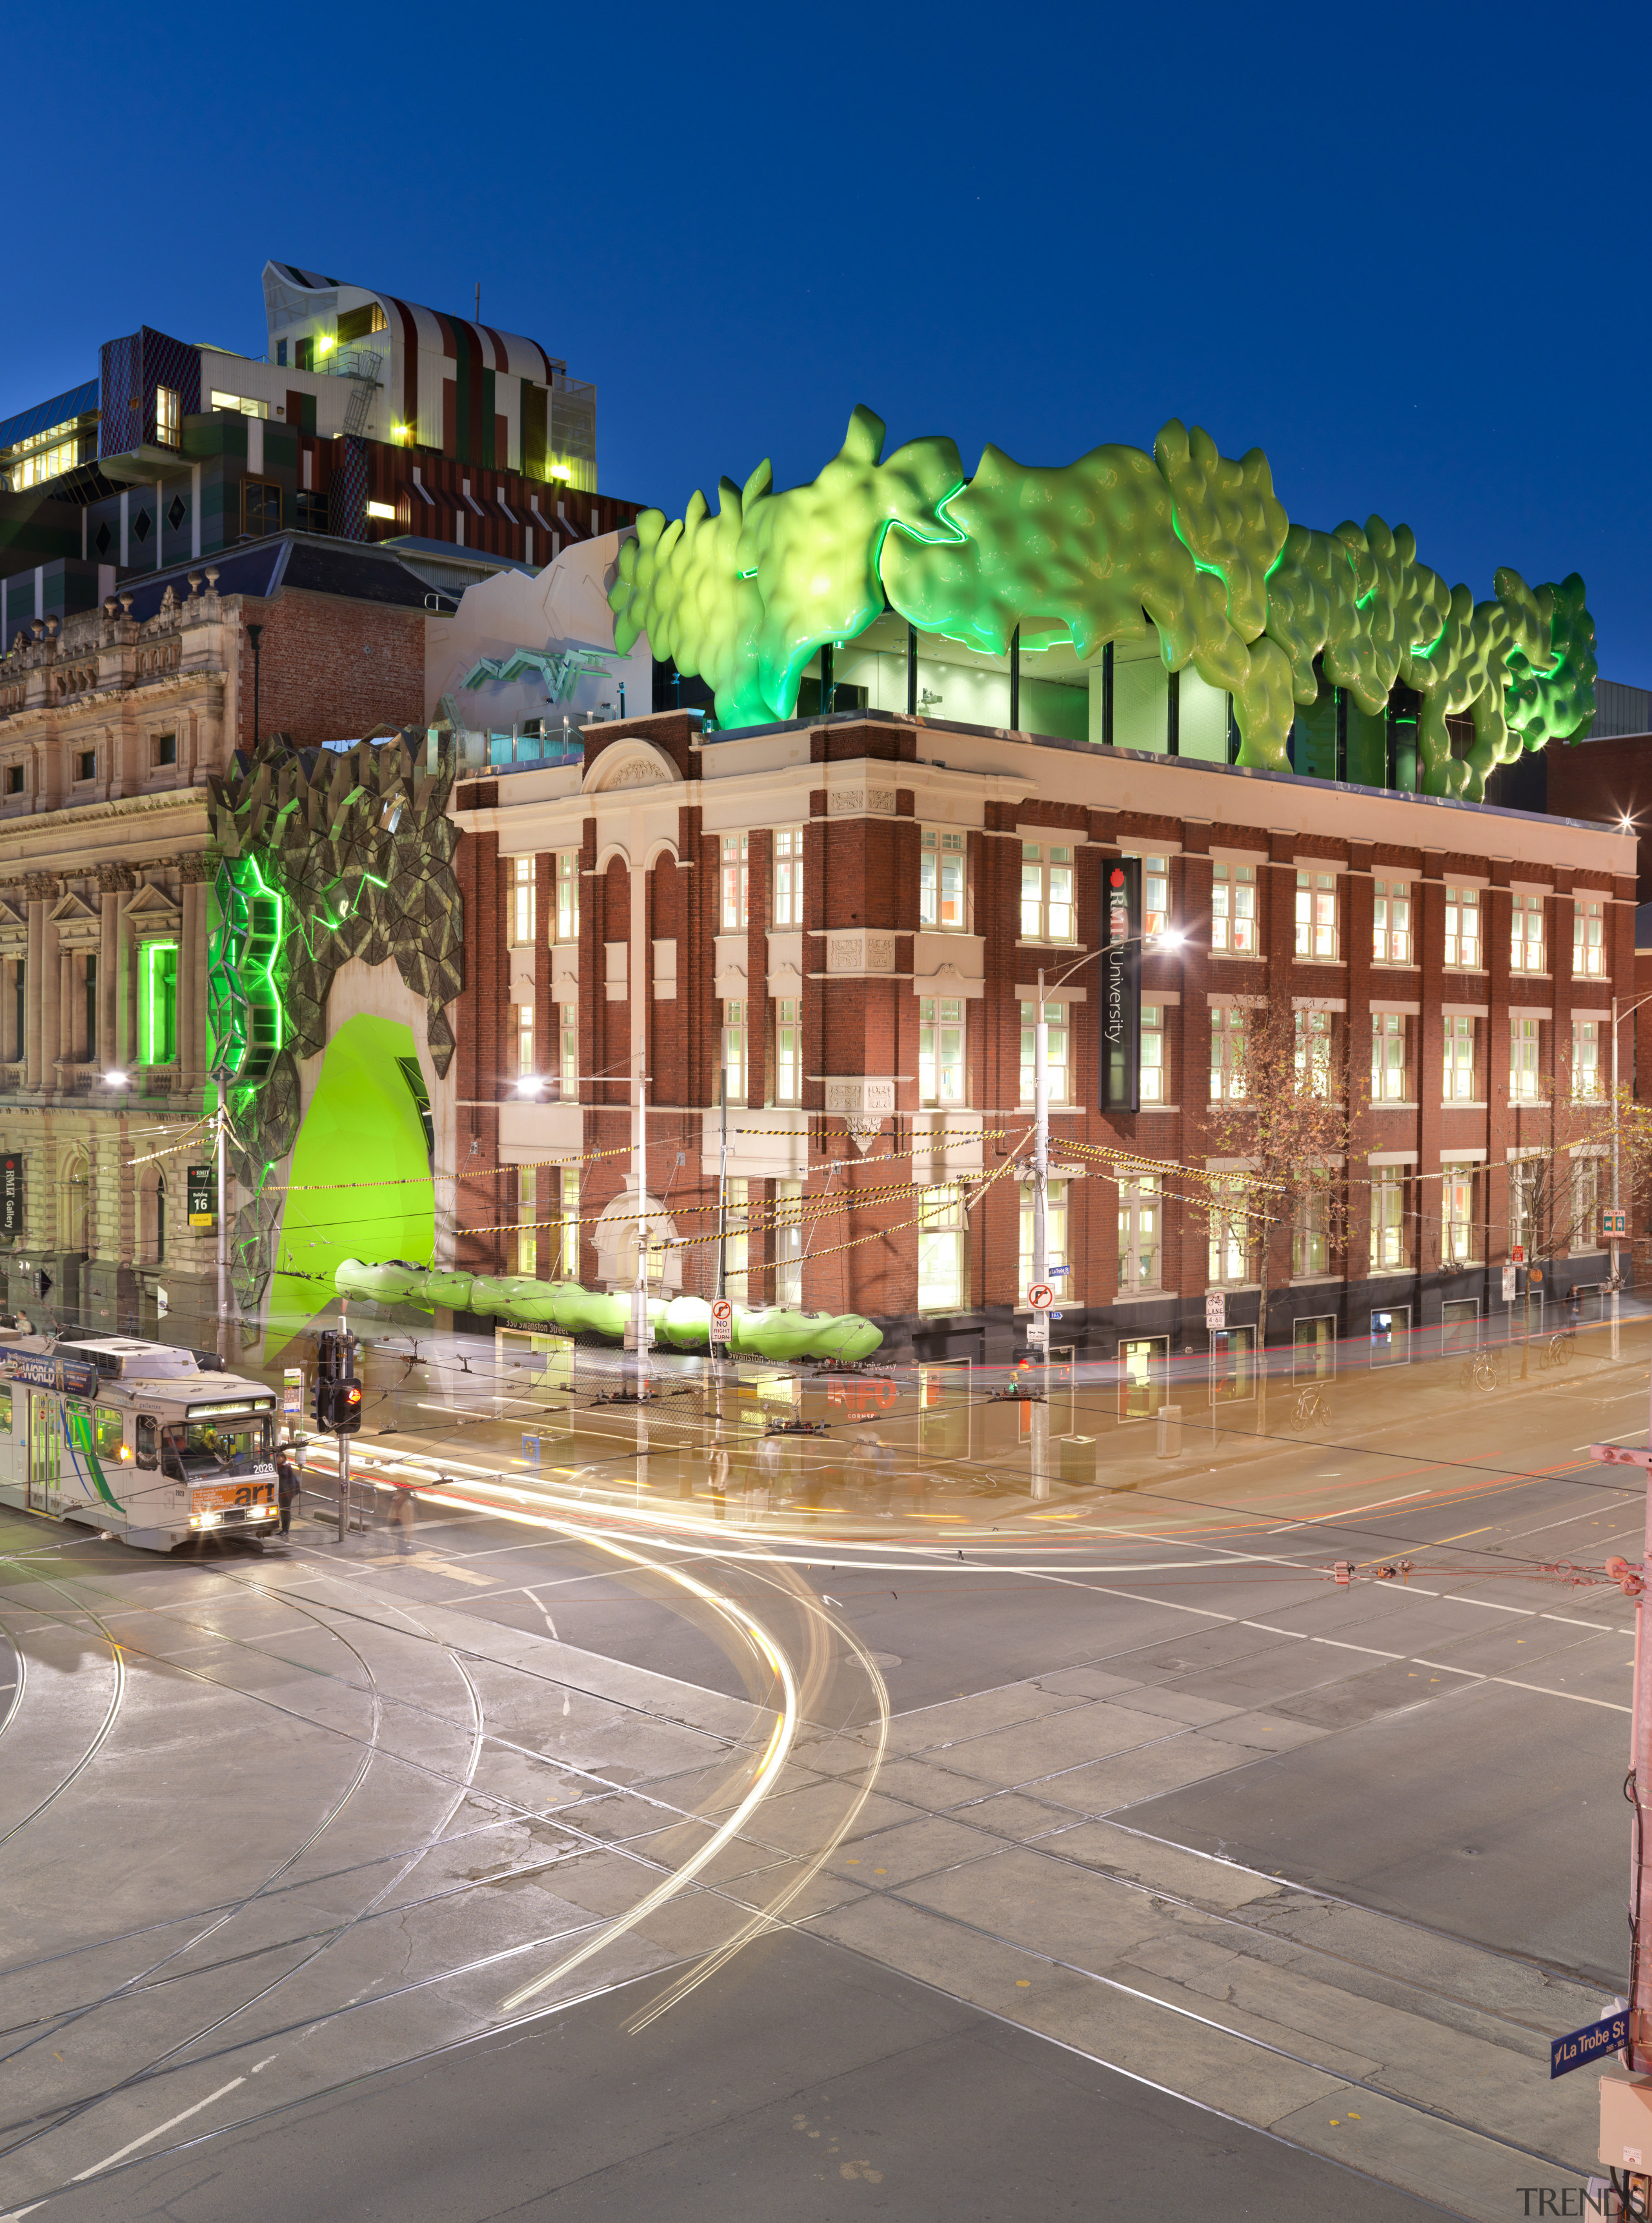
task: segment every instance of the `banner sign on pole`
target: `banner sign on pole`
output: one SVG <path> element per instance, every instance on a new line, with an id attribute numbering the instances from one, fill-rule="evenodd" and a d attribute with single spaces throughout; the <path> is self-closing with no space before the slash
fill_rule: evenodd
<path id="1" fill-rule="evenodd" d="M 713 1300 L 710 1309 L 710 1338 L 713 1344 L 727 1344 L 731 1341 L 733 1306 L 731 1301 L 723 1297 Z"/>
<path id="2" fill-rule="evenodd" d="M 1225 1292 L 1211 1291 L 1207 1293 L 1205 1300 L 1205 1323 L 1207 1330 L 1214 1332 L 1226 1330 Z"/>
<path id="3" fill-rule="evenodd" d="M 1103 1111 L 1139 1112 L 1140 1061 L 1141 860 L 1136 857 L 1119 857 L 1103 860 L 1100 1057 L 1100 1104 Z"/>
<path id="4" fill-rule="evenodd" d="M 1505 1263 L 1502 1270 L 1502 1294 L 1504 1303 L 1512 1303 L 1516 1298 L 1517 1269 L 1514 1265 Z"/>
<path id="5" fill-rule="evenodd" d="M 22 1234 L 24 1219 L 24 1161 L 22 1152 L 0 1153 L 0 1235 L 13 1237 Z"/>
<path id="6" fill-rule="evenodd" d="M 210 1163 L 189 1165 L 186 1168 L 186 1201 L 188 1225 L 192 1228 L 216 1228 L 217 1223 L 216 1167 Z"/>

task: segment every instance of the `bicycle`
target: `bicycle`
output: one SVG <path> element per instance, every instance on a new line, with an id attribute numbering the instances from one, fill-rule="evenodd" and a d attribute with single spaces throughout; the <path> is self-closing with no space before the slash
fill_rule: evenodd
<path id="1" fill-rule="evenodd" d="M 1573 1352 L 1576 1340 L 1576 1328 L 1564 1328 L 1550 1335 L 1544 1349 L 1539 1353 L 1539 1366 L 1544 1369 L 1565 1367 Z"/>
<path id="2" fill-rule="evenodd" d="M 1328 1396 L 1320 1383 L 1311 1382 L 1298 1390 L 1289 1423 L 1293 1428 L 1304 1430 L 1314 1425 L 1329 1427 L 1332 1417 Z"/>
<path id="3" fill-rule="evenodd" d="M 1459 1383 L 1463 1390 L 1477 1389 L 1490 1392 L 1498 1387 L 1498 1368 L 1496 1357 L 1491 1351 L 1481 1350 L 1465 1358 Z"/>

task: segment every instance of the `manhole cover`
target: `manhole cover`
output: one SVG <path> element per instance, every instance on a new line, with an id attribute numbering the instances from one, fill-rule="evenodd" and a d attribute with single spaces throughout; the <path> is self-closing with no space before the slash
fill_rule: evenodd
<path id="1" fill-rule="evenodd" d="M 897 1668 L 903 1665 L 901 1656 L 885 1653 L 873 1652 L 868 1655 L 873 1664 L 881 1670 Z"/>

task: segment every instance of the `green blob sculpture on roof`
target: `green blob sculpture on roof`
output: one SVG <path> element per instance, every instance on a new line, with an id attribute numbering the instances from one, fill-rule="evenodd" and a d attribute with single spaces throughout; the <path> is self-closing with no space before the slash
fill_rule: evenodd
<path id="1" fill-rule="evenodd" d="M 1423 792 L 1479 800 L 1495 766 L 1586 730 L 1594 714 L 1594 630 L 1579 576 L 1531 589 L 1510 569 L 1496 572 L 1493 599 L 1480 603 L 1417 560 L 1414 534 L 1374 516 L 1327 534 L 1289 521 L 1261 450 L 1229 460 L 1204 431 L 1170 420 L 1149 454 L 1130 446 L 1101 445 L 1065 467 L 1025 467 L 990 445 L 968 482 L 955 444 L 939 436 L 911 441 L 884 462 L 882 420 L 857 406 L 841 451 L 809 485 L 776 493 L 766 461 L 739 488 L 724 478 L 715 517 L 697 492 L 680 522 L 648 510 L 621 551 L 610 600 L 621 653 L 646 633 L 654 653 L 709 683 L 725 727 L 792 718 L 804 670 L 823 646 L 853 639 L 889 607 L 912 626 L 1003 656 L 1018 628 L 1027 648 L 1067 639 L 1081 662 L 1096 658 L 1110 641 L 1145 641 L 1151 626 L 1167 670 L 1189 668 L 1233 699 L 1241 766 L 1283 771 L 1296 706 L 1316 701 L 1321 671 L 1374 717 L 1398 683 L 1417 693 L 1419 777 Z M 1473 744 L 1457 755 L 1447 718 L 1472 718 Z"/>

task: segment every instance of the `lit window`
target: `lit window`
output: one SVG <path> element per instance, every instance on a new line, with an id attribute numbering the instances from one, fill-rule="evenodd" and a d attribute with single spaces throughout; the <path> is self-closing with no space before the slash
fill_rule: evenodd
<path id="1" fill-rule="evenodd" d="M 138 1062 L 144 1066 L 169 1066 L 177 1059 L 177 994 L 178 944 L 155 941 L 141 944 L 138 973 Z"/>
<path id="2" fill-rule="evenodd" d="M 580 887 L 578 852 L 558 852 L 556 858 L 556 887 L 555 940 L 560 943 L 577 941 L 579 938 L 580 923 Z"/>
<path id="3" fill-rule="evenodd" d="M 1300 870 L 1296 872 L 1296 953 L 1298 957 L 1334 960 L 1339 955 L 1337 923 L 1337 874 Z"/>
<path id="4" fill-rule="evenodd" d="M 1409 1264 L 1408 1224 L 1405 1210 L 1405 1174 L 1395 1168 L 1372 1170 L 1371 1181 L 1371 1216 L 1370 1259 L 1372 1272 L 1400 1269 Z"/>
<path id="5" fill-rule="evenodd" d="M 521 1277 L 533 1277 L 537 1274 L 538 1255 L 537 1170 L 526 1165 L 519 1169 L 515 1273 Z"/>
<path id="6" fill-rule="evenodd" d="M 1332 1016 L 1327 1011 L 1298 1011 L 1295 1014 L 1295 1070 L 1299 1087 L 1306 1080 L 1309 1093 L 1316 1097 L 1329 1097 L 1331 1079 Z"/>
<path id="7" fill-rule="evenodd" d="M 1544 950 L 1544 897 L 1539 893 L 1524 893 L 1516 891 L 1512 896 L 1510 966 L 1516 973 L 1541 973 L 1546 970 Z"/>
<path id="8" fill-rule="evenodd" d="M 746 931 L 748 922 L 748 878 L 749 836 L 746 834 L 725 834 L 722 841 L 722 891 L 721 919 L 722 932 Z"/>
<path id="9" fill-rule="evenodd" d="M 180 444 L 180 397 L 176 389 L 160 385 L 156 390 L 156 418 L 155 436 L 157 444 L 175 448 Z"/>
<path id="10" fill-rule="evenodd" d="M 744 1306 L 748 1302 L 748 1191 L 747 1179 L 731 1177 L 725 1182 L 723 1222 L 724 1293 L 733 1302 Z"/>
<path id="11" fill-rule="evenodd" d="M 1373 1012 L 1371 1016 L 1371 1092 L 1372 1101 L 1398 1102 L 1407 1100 L 1406 1069 L 1407 1023 L 1403 1014 Z"/>
<path id="12" fill-rule="evenodd" d="M 1479 969 L 1480 965 L 1479 891 L 1476 888 L 1447 886 L 1446 891 L 1444 950 L 1444 964 L 1450 968 Z"/>
<path id="13" fill-rule="evenodd" d="M 1154 1004 L 1142 1005 L 1140 1024 L 1139 1096 L 1142 1105 L 1162 1104 L 1168 1100 L 1165 1038 L 1163 1023 L 1163 1007 Z"/>
<path id="14" fill-rule="evenodd" d="M 778 929 L 799 929 L 804 924 L 803 897 L 803 828 L 778 828 L 774 834 L 772 906 L 772 926 Z"/>
<path id="15" fill-rule="evenodd" d="M 1065 1004 L 1045 1000 L 1046 1060 L 1048 1100 L 1052 1105 L 1069 1103 L 1069 1012 Z M 1031 1003 L 1021 1004 L 1021 1102 L 1031 1105 L 1036 1099 L 1037 1004 Z"/>
<path id="16" fill-rule="evenodd" d="M 798 1310 L 802 1306 L 803 1225 L 802 1221 L 803 1183 L 796 1181 L 778 1181 L 774 1191 L 775 1202 L 772 1236 L 774 1261 L 773 1285 L 776 1305 Z"/>
<path id="17" fill-rule="evenodd" d="M 558 1075 L 563 1100 L 577 1100 L 578 1094 L 578 1033 L 577 1004 L 566 1004 L 558 1006 Z"/>
<path id="18" fill-rule="evenodd" d="M 1447 1169 L 1442 1183 L 1442 1256 L 1447 1263 L 1460 1264 L 1473 1262 L 1479 1256 L 1475 1209 L 1475 1177 L 1472 1171 Z"/>
<path id="19" fill-rule="evenodd" d="M 1208 1270 L 1210 1286 L 1233 1286 L 1248 1281 L 1252 1244 L 1248 1215 L 1247 1181 L 1243 1174 L 1214 1175 L 1210 1181 L 1209 1249 Z"/>
<path id="20" fill-rule="evenodd" d="M 920 1102 L 927 1107 L 963 1104 L 966 1097 L 964 1059 L 965 1019 L 963 999 L 920 998 L 919 1067 Z"/>
<path id="21" fill-rule="evenodd" d="M 722 1065 L 726 1104 L 744 1105 L 747 1093 L 747 1066 L 746 1004 L 742 999 L 724 1001 L 722 1036 Z"/>
<path id="22" fill-rule="evenodd" d="M 1157 1176 L 1143 1176 L 1119 1182 L 1118 1216 L 1119 1259 L 1119 1288 L 1122 1294 L 1157 1289 L 1162 1285 L 1162 1196 Z"/>
<path id="23" fill-rule="evenodd" d="M 1511 1244 L 1527 1246 L 1529 1256 L 1540 1248 L 1545 1193 L 1548 1187 L 1544 1161 L 1535 1156 L 1510 1162 L 1509 1183 Z"/>
<path id="24" fill-rule="evenodd" d="M 775 1102 L 779 1105 L 798 1105 L 801 1099 L 801 1048 L 800 1002 L 794 998 L 777 999 L 775 1009 Z"/>
<path id="25" fill-rule="evenodd" d="M 1073 851 L 1069 846 L 1023 844 L 1020 939 L 1024 941 L 1071 943 L 1075 935 Z"/>
<path id="26" fill-rule="evenodd" d="M 1219 860 L 1213 864 L 1211 946 L 1213 950 L 1249 955 L 1256 954 L 1256 868 L 1250 865 L 1233 864 Z"/>
<path id="27" fill-rule="evenodd" d="M 517 948 L 532 948 L 535 938 L 535 879 L 536 860 L 532 855 L 517 857 L 510 860 L 511 881 L 511 944 Z"/>
<path id="28" fill-rule="evenodd" d="M 1066 1270 L 1069 1264 L 1069 1182 L 1052 1180 L 1047 1183 L 1045 1265 L 1057 1285 L 1063 1301 L 1077 1301 L 1076 1293 Z M 1020 1186 L 1020 1199 L 1018 1305 L 1024 1305 L 1034 1277 L 1034 1187 L 1030 1181 Z"/>
<path id="29" fill-rule="evenodd" d="M 370 518 L 383 521 L 394 521 L 398 516 L 395 505 L 378 500 L 369 499 L 365 502 L 365 513 Z"/>
<path id="30" fill-rule="evenodd" d="M 559 1174 L 559 1213 L 558 1277 L 569 1282 L 580 1280 L 580 1174 L 578 1168 L 563 1168 Z"/>
<path id="31" fill-rule="evenodd" d="M 214 412 L 221 411 L 267 419 L 268 415 L 268 401 L 211 389 L 210 397 L 211 407 Z"/>
<path id="32" fill-rule="evenodd" d="M 1144 855 L 1140 858 L 1143 930 L 1145 935 L 1162 935 L 1167 931 L 1170 924 L 1170 889 L 1168 857 Z"/>
<path id="33" fill-rule="evenodd" d="M 1472 1015 L 1447 1015 L 1444 1021 L 1444 1052 L 1443 1099 L 1447 1102 L 1479 1101 L 1476 1054 L 1477 1023 Z"/>
<path id="34" fill-rule="evenodd" d="M 29 445 L 21 451 L 14 448 L 11 464 L 3 475 L 3 482 L 14 492 L 41 484 L 74 468 L 79 459 L 79 436 L 72 419 L 33 434 Z"/>
<path id="35" fill-rule="evenodd" d="M 1296 1279 L 1326 1275 L 1329 1263 L 1328 1220 L 1328 1188 L 1322 1178 L 1308 1183 L 1299 1194 L 1293 1232 L 1293 1275 Z"/>
<path id="36" fill-rule="evenodd" d="M 1602 1023 L 1598 1019 L 1574 1017 L 1573 1023 L 1573 1091 L 1575 1097 L 1597 1099 L 1604 1094 L 1601 1050 Z"/>
<path id="37" fill-rule="evenodd" d="M 1529 1017 L 1510 1019 L 1510 1098 L 1516 1101 L 1535 1102 L 1541 1099 L 1539 1055 L 1541 1042 L 1539 1020 Z"/>
<path id="38" fill-rule="evenodd" d="M 1604 977 L 1605 971 L 1605 953 L 1604 944 L 1603 902 L 1594 899 L 1578 899 L 1573 905 L 1573 976 Z"/>
<path id="39" fill-rule="evenodd" d="M 516 1072 L 520 1078 L 532 1077 L 535 1071 L 534 1058 L 533 1005 L 530 1003 L 519 1003 L 514 1006 L 516 1014 L 515 1039 Z"/>
<path id="40" fill-rule="evenodd" d="M 1411 961 L 1410 911 L 1411 904 L 1410 884 L 1407 882 L 1378 878 L 1374 882 L 1373 957 L 1376 962 L 1408 966 Z"/>
<path id="41" fill-rule="evenodd" d="M 962 931 L 967 924 L 966 885 L 967 837 L 963 832 L 925 828 L 921 834 L 920 866 L 920 927 L 934 931 Z"/>
<path id="42" fill-rule="evenodd" d="M 1236 1008 L 1212 1007 L 1210 1013 L 1211 1037 L 1211 1064 L 1210 1096 L 1212 1101 L 1241 1100 L 1245 1093 L 1244 1072 L 1244 1011 Z"/>
<path id="43" fill-rule="evenodd" d="M 920 1312 L 955 1312 L 965 1305 L 966 1218 L 962 1191 L 955 1185 L 927 1188 L 920 1192 L 917 1216 L 917 1295 Z"/>

